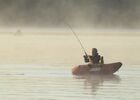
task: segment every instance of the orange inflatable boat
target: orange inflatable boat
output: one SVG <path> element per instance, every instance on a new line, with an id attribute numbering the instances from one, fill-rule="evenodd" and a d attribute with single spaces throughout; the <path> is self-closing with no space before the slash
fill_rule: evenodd
<path id="1" fill-rule="evenodd" d="M 120 62 L 115 62 L 117 63 L 103 64 L 90 64 L 80 65 L 73 68 L 72 69 L 72 74 L 75 75 L 91 74 L 112 74 L 119 70 L 119 69 L 122 65 L 122 63 Z"/>

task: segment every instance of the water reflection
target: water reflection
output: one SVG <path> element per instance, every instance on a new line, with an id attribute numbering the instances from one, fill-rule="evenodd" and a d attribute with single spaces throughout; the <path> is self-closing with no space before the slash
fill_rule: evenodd
<path id="1" fill-rule="evenodd" d="M 117 75 L 114 74 L 110 75 L 90 75 L 76 76 L 75 79 L 83 79 L 84 81 L 84 89 L 89 89 L 93 92 L 91 93 L 95 93 L 98 89 L 102 87 L 106 87 L 104 83 L 115 84 L 119 84 L 121 80 L 121 78 Z"/>

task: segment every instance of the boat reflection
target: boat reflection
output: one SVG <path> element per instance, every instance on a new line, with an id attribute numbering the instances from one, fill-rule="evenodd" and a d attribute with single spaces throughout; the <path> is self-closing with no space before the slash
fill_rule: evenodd
<path id="1" fill-rule="evenodd" d="M 90 74 L 88 75 L 77 76 L 74 78 L 79 79 L 83 79 L 84 81 L 84 89 L 91 89 L 93 93 L 97 91 L 99 88 L 103 86 L 105 82 L 108 82 L 110 84 L 119 84 L 121 80 L 119 76 L 114 74 L 110 75 L 92 75 Z"/>

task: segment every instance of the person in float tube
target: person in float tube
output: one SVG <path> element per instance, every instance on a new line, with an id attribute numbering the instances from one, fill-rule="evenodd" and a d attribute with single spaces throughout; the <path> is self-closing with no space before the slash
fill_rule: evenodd
<path id="1" fill-rule="evenodd" d="M 87 62 L 91 64 L 104 64 L 103 56 L 101 56 L 98 54 L 98 50 L 96 48 L 92 48 L 92 55 L 84 55 L 84 59 L 86 63 Z"/>

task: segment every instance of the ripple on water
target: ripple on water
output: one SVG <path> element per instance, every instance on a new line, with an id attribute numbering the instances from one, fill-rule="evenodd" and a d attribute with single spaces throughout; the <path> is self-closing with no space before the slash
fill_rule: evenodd
<path id="1" fill-rule="evenodd" d="M 6 67 L 8 68 L 2 68 L 1 72 L 3 72 L 4 73 L 0 75 L 0 98 L 6 100 L 18 100 L 22 98 L 22 99 L 27 100 L 78 100 L 76 99 L 85 100 L 93 100 L 93 98 L 96 100 L 138 100 L 140 99 L 140 95 L 139 90 L 140 92 L 140 85 L 139 87 L 140 81 L 140 77 L 139 73 L 140 69 L 139 67 L 127 67 L 120 69 L 121 70 L 115 74 L 117 75 L 92 75 L 76 76 L 72 76 L 70 70 L 65 68 L 63 69 L 59 69 L 54 67 L 52 68 L 46 68 L 47 70 L 35 67 L 37 68 L 30 67 L 28 70 L 28 67 L 24 68 L 21 67 L 20 69 L 18 68 L 13 69 Z M 24 74 L 19 74 L 22 73 Z"/>

